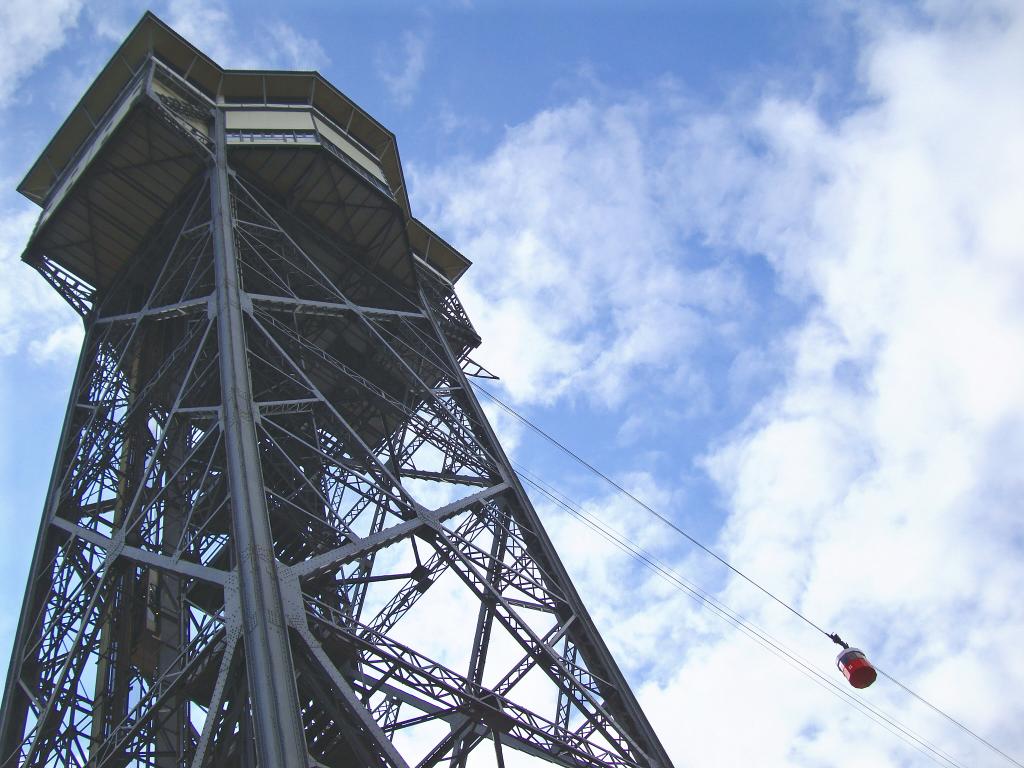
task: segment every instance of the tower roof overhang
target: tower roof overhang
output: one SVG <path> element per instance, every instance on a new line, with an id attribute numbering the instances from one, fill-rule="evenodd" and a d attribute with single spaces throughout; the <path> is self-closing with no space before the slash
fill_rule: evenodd
<path id="1" fill-rule="evenodd" d="M 101 128 L 106 115 L 118 106 L 119 98 L 152 56 L 179 76 L 186 83 L 214 103 L 250 107 L 293 105 L 312 108 L 337 126 L 377 160 L 388 189 L 404 215 L 409 245 L 454 283 L 472 262 L 412 215 L 395 136 L 316 71 L 241 70 L 224 69 L 148 10 L 92 83 L 18 186 L 18 192 L 44 208 Z"/>

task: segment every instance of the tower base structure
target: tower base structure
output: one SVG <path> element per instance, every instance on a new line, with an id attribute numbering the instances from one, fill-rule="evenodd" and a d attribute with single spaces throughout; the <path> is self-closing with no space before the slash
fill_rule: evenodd
<path id="1" fill-rule="evenodd" d="M 469 354 L 480 342 L 453 289 L 470 262 L 411 215 L 394 137 L 316 73 L 225 71 L 148 13 L 115 54 L 19 188 L 44 209 L 24 256 L 83 317 L 86 331 L 41 524 L 0 714 L 0 763 L 4 766 L 464 766 L 482 751 L 498 766 L 512 749 L 564 766 L 669 767 L 668 758 L 591 620 L 468 384 Z"/>

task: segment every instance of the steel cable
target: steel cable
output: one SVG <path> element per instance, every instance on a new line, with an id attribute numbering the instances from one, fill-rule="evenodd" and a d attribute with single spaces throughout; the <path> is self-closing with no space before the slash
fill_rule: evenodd
<path id="1" fill-rule="evenodd" d="M 472 386 L 519 421 L 581 465 L 593 473 L 711 557 L 785 609 L 831 640 L 833 636 L 806 616 L 741 571 L 679 526 L 644 502 L 632 493 L 511 407 L 476 381 L 471 381 Z M 1018 768 L 1024 768 L 1022 764 L 887 673 L 876 667 L 877 671 L 902 689 Z M 694 587 L 685 586 L 686 582 L 673 572 L 673 582 L 710 606 L 715 604 L 713 599 Z M 824 678 L 828 686 L 838 689 L 840 695 L 863 706 L 870 706 L 861 700 L 850 696 L 846 690 L 838 686 L 829 678 Z M 823 675 L 778 646 L 778 653 L 786 655 L 817 678 Z M 952 766 L 960 765 L 922 740 L 911 737 Z M 566 504 L 549 494 L 532 481 L 527 481 L 562 507 Z M 410 351 L 424 359 L 428 359 L 422 349 L 407 347 Z M 384 286 L 407 301 L 407 297 L 382 280 Z M 896 721 L 890 720 L 883 714 L 878 715 L 897 728 L 904 730 Z M 759 637 L 770 638 L 755 628 L 750 630 Z M 431 364 L 444 366 L 444 361 L 435 357 Z M 465 417 L 476 424 L 476 420 L 470 413 L 465 413 Z M 649 562 L 648 567 L 655 568 Z"/>
<path id="2" fill-rule="evenodd" d="M 647 504 L 631 492 L 541 428 L 522 415 L 479 383 L 472 381 L 472 386 L 513 417 L 582 466 L 604 481 L 653 516 L 788 611 L 831 640 L 833 636 L 816 623 L 741 571 L 668 518 Z M 877 671 L 908 694 L 944 718 L 981 744 L 1018 768 L 1024 768 L 1024 765 L 975 731 L 886 672 L 876 666 Z M 531 482 L 536 487 L 561 505 L 566 505 L 551 496 Z"/>
<path id="3" fill-rule="evenodd" d="M 521 478 L 571 515 L 621 551 L 639 561 L 646 567 L 676 588 L 687 593 L 700 604 L 707 608 L 820 687 L 850 705 L 937 764 L 957 768 L 964 768 L 957 760 L 882 710 L 852 694 L 827 674 L 801 657 L 778 640 L 723 603 L 686 580 L 668 565 L 630 540 L 623 534 L 597 518 L 585 512 L 582 507 L 534 476 L 518 462 L 513 462 Z"/>

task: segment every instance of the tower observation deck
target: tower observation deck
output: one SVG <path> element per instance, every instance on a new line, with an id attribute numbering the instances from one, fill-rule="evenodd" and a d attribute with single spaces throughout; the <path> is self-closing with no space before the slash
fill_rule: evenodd
<path id="1" fill-rule="evenodd" d="M 503 766 L 511 751 L 563 766 L 670 767 L 668 758 L 580 599 L 466 380 L 479 339 L 453 288 L 470 262 L 411 214 L 394 136 L 315 72 L 226 71 L 148 13 L 119 48 L 18 187 L 43 210 L 23 256 L 84 319 L 85 336 L 40 525 L 0 713 L 0 766 L 197 766 Z"/>

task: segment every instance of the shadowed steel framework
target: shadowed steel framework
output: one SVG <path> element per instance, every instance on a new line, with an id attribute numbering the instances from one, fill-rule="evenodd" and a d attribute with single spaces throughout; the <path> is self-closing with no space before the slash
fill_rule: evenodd
<path id="1" fill-rule="evenodd" d="M 470 262 L 411 215 L 394 137 L 316 73 L 224 70 L 148 13 L 126 39 L 18 188 L 44 209 L 24 256 L 84 318 L 85 337 L 51 479 L 4 693 L 0 740 L 2 766 L 362 766 L 503 765 L 510 749 L 565 766 L 670 766 L 670 761 L 589 617 L 469 386 L 466 375 L 487 375 L 468 355 L 480 342 L 452 287 Z"/>

